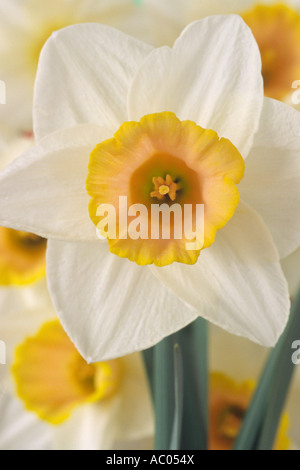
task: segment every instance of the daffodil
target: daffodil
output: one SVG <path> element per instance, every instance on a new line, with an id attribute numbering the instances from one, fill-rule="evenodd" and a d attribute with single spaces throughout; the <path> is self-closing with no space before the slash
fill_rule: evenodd
<path id="1" fill-rule="evenodd" d="M 211 432 L 215 440 L 214 445 L 228 449 L 232 447 L 255 388 L 258 383 L 259 379 L 270 350 L 254 343 L 227 333 L 216 327 L 212 327 L 210 331 L 210 361 L 209 365 L 211 372 L 210 400 Z M 299 412 L 299 399 L 300 368 L 296 366 L 294 376 L 285 405 L 278 431 L 274 449 L 281 450 L 299 448 L 300 439 Z M 233 413 L 234 416 L 227 416 L 227 424 L 231 424 L 223 434 L 216 420 L 218 416 L 223 418 L 222 410 L 227 412 L 230 407 L 239 409 L 240 415 Z M 232 432 L 231 440 L 227 431 Z M 214 423 L 211 421 L 214 414 Z M 225 434 L 227 434 L 227 443 Z M 293 351 L 291 348 L 291 356 Z"/>
<path id="2" fill-rule="evenodd" d="M 261 53 L 265 95 L 286 102 L 299 110 L 300 62 L 300 5 L 298 0 L 287 0 L 283 1 L 269 0 L 256 1 L 252 0 L 230 0 L 225 2 L 221 0 L 213 0 L 200 2 L 196 0 L 188 0 L 185 4 L 185 9 L 177 14 L 177 22 L 181 21 L 182 27 L 187 23 L 210 15 L 235 13 L 240 15 L 246 22 L 251 29 L 258 44 Z M 290 287 L 290 294 L 293 296 L 300 285 L 300 273 L 298 268 L 300 256 L 300 251 L 297 250 L 289 256 L 281 261 L 282 266 Z M 174 27 L 169 32 L 168 42 L 175 38 L 178 29 Z M 165 3 L 165 9 L 174 12 L 172 1 Z"/>
<path id="3" fill-rule="evenodd" d="M 148 39 L 148 33 L 147 18 L 133 0 L 52 0 L 51 2 L 44 0 L 1 0 L 0 5 L 0 79 L 6 84 L 6 104 L 0 107 L 0 115 L 1 121 L 19 130 L 32 130 L 32 108 L 33 86 L 40 52 L 44 44 L 54 31 L 72 24 L 90 22 L 97 22 L 112 25 L 132 34 Z"/>
<path id="4" fill-rule="evenodd" d="M 14 416 L 14 422 L 9 425 L 4 417 L 7 428 L 0 423 L 0 448 L 43 448 L 84 450 L 89 449 L 108 449 L 118 445 L 123 448 L 143 439 L 151 438 L 153 431 L 153 419 L 148 386 L 141 357 L 138 353 L 125 357 L 93 364 L 88 364 L 80 355 L 64 331 L 50 306 L 43 310 L 16 312 L 9 318 L 0 316 L 1 334 L 7 345 L 8 355 L 6 369 L 11 369 L 0 404 L 7 404 L 8 413 L 11 417 L 17 409 L 20 416 Z M 21 435 L 28 432 L 32 436 L 40 430 L 40 437 L 34 442 L 28 443 L 27 436 Z M 20 429 L 16 432 L 19 423 Z"/>
<path id="5" fill-rule="evenodd" d="M 210 426 L 209 443 L 210 450 L 231 450 L 242 425 L 243 419 L 248 408 L 256 385 L 254 381 L 249 380 L 238 383 L 226 375 L 219 372 L 212 372 L 210 375 L 210 391 L 209 395 L 210 399 L 209 406 L 210 410 L 209 419 Z M 287 435 L 288 423 L 288 417 L 285 413 L 281 420 L 277 437 L 274 446 L 274 450 L 288 450 L 290 445 L 289 439 Z"/>
<path id="6" fill-rule="evenodd" d="M 49 239 L 47 251 L 47 274 L 51 297 L 62 324 L 83 357 L 89 362 L 109 359 L 147 348 L 201 316 L 229 331 L 266 345 L 274 345 L 286 324 L 290 305 L 287 283 L 280 266 L 280 258 L 294 251 L 300 242 L 300 223 L 297 213 L 300 201 L 299 177 L 300 116 L 291 107 L 263 96 L 260 53 L 251 32 L 238 15 L 211 17 L 189 25 L 171 48 L 154 48 L 107 26 L 91 24 L 69 27 L 52 35 L 41 54 L 35 90 L 34 123 L 37 144 L 2 172 L 0 192 L 0 224 L 19 230 L 25 230 Z M 116 205 L 120 195 L 147 209 L 158 200 L 156 190 L 162 195 L 166 204 L 204 204 L 205 233 L 202 248 L 186 251 L 179 239 L 120 239 L 98 240 L 98 204 Z"/>
<path id="7" fill-rule="evenodd" d="M 260 1 L 250 0 L 230 0 L 225 2 L 221 0 L 214 0 L 210 2 L 200 2 L 193 0 L 187 0 L 186 5 L 186 15 L 181 15 L 188 22 L 210 15 L 235 13 L 240 15 L 251 29 L 258 44 L 262 59 L 262 73 L 264 81 L 265 95 L 277 99 L 286 101 L 292 104 L 296 104 L 292 97 L 295 93 L 299 96 L 296 90 L 299 86 L 300 70 L 300 6 L 297 0 L 278 1 L 274 0 L 264 0 Z"/>

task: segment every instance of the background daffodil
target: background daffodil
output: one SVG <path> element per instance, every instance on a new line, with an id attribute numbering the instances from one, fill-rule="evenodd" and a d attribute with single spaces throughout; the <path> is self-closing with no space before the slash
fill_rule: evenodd
<path id="1" fill-rule="evenodd" d="M 211 371 L 216 371 L 224 376 L 228 377 L 237 384 L 250 383 L 257 385 L 266 360 L 271 350 L 244 339 L 230 334 L 216 327 L 212 326 L 210 330 L 209 339 L 209 367 Z M 300 370 L 298 365 L 295 370 L 295 374 L 288 394 L 284 409 L 284 417 L 281 423 L 283 432 L 284 425 L 286 428 L 282 436 L 284 439 L 278 444 L 282 446 L 285 442 L 290 450 L 299 449 L 299 424 L 298 420 L 299 414 L 299 388 Z M 279 376 L 277 380 L 282 380 Z M 235 394 L 231 394 L 233 399 Z M 291 348 L 291 356 L 293 351 Z M 274 389 L 273 393 L 277 393 Z"/>
<path id="2" fill-rule="evenodd" d="M 97 22 L 110 25 L 149 41 L 155 32 L 154 21 L 159 18 L 150 2 L 147 13 L 131 0 L 54 0 L 50 2 L 42 0 L 1 0 L 0 5 L 0 79 L 6 84 L 6 105 L 0 108 L 0 122 L 18 132 L 32 130 L 32 111 L 33 87 L 40 53 L 44 44 L 54 31 L 72 24 L 91 22 Z M 163 19 L 167 20 L 168 16 L 166 14 Z"/>
<path id="3" fill-rule="evenodd" d="M 153 419 L 149 392 L 142 359 L 138 353 L 109 362 L 93 364 L 88 364 L 78 353 L 56 318 L 55 313 L 50 303 L 47 307 L 35 309 L 25 309 L 6 315 L 0 315 L 1 336 L 7 345 L 7 362 L 5 366 L 5 376 L 1 377 L 0 406 L 1 413 L 0 436 L 0 449 L 10 449 L 98 450 L 117 448 L 134 448 L 139 445 L 150 446 L 153 433 Z"/>

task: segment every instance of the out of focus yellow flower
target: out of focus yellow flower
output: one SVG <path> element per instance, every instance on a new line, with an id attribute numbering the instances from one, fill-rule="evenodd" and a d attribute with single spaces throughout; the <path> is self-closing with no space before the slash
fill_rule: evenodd
<path id="1" fill-rule="evenodd" d="M 58 449 L 108 449 L 117 444 L 125 447 L 138 440 L 153 436 L 153 422 L 149 391 L 141 356 L 137 354 L 100 363 L 89 364 L 81 357 L 57 320 L 42 320 L 55 315 L 51 308 L 38 314 L 32 311 L 23 312 L 11 319 L 0 317 L 1 334 L 8 345 L 8 360 L 10 364 L 17 394 L 24 403 L 23 407 L 36 414 L 36 427 L 43 429 L 48 446 Z M 0 426 L 0 448 L 5 445 L 5 430 Z M 42 321 L 37 331 L 29 336 L 24 333 Z M 27 422 L 32 423 L 32 413 L 22 410 L 20 418 L 28 415 Z M 17 317 L 24 324 L 21 328 L 12 323 Z M 16 442 L 12 445 L 22 445 L 22 439 L 16 437 Z M 7 388 L 12 398 L 13 389 L 11 383 Z M 16 348 L 16 339 L 20 340 L 21 333 L 24 338 Z M 40 420 L 44 421 L 48 426 L 41 428 Z M 24 328 L 25 318 L 31 327 Z M 4 399 L 8 400 L 6 391 Z"/>
<path id="2" fill-rule="evenodd" d="M 226 442 L 221 437 L 214 419 L 221 409 L 226 409 L 226 403 L 231 406 L 238 405 L 238 409 L 234 416 L 228 416 L 227 423 L 231 422 L 232 440 L 227 442 L 227 448 L 232 445 L 243 418 L 261 374 L 271 349 L 265 348 L 247 340 L 227 333 L 217 327 L 211 326 L 210 332 L 209 363 L 210 370 L 217 372 L 211 382 L 211 415 L 211 431 L 214 435 L 215 445 L 225 446 Z M 300 447 L 300 430 L 299 421 L 300 405 L 299 401 L 300 383 L 300 366 L 296 366 L 294 375 L 284 408 L 284 412 L 282 416 L 277 435 L 277 440 L 275 446 L 277 450 L 287 448 L 291 449 Z M 291 348 L 291 358 L 293 352 Z M 217 411 L 213 410 L 214 406 Z"/>
<path id="3" fill-rule="evenodd" d="M 250 28 L 259 46 L 262 60 L 262 73 L 264 80 L 265 95 L 269 97 L 292 103 L 292 96 L 295 91 L 295 81 L 300 80 L 300 3 L 296 0 L 279 1 L 269 0 L 229 0 L 225 2 L 221 0 L 204 1 L 188 0 L 185 4 L 186 8 L 183 23 L 216 14 L 239 14 Z"/>
<path id="4" fill-rule="evenodd" d="M 251 401 L 256 385 L 255 381 L 251 380 L 246 380 L 239 383 L 222 373 L 212 372 L 210 376 L 209 405 L 209 450 L 231 450 L 242 425 L 243 419 Z M 288 431 L 289 419 L 286 413 L 282 416 L 273 450 L 287 450 L 290 446 L 290 442 L 287 433 Z"/>
<path id="5" fill-rule="evenodd" d="M 0 79 L 6 84 L 6 104 L 0 107 L 0 121 L 11 126 L 19 131 L 32 129 L 32 102 L 34 81 L 40 52 L 44 44 L 54 31 L 70 25 L 78 23 L 97 22 L 111 25 L 131 34 L 148 39 L 148 28 L 145 23 L 147 20 L 145 15 L 141 15 L 144 11 L 132 0 L 27 0 L 0 0 Z"/>

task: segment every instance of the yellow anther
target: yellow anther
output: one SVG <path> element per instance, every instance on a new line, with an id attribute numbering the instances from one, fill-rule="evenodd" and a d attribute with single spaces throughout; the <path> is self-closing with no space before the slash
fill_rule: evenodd
<path id="1" fill-rule="evenodd" d="M 167 185 L 161 185 L 159 188 L 159 192 L 161 195 L 165 195 L 169 193 L 170 189 Z"/>

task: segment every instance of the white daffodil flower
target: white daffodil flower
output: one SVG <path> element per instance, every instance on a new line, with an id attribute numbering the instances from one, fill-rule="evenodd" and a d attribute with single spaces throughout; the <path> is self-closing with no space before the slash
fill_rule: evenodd
<path id="1" fill-rule="evenodd" d="M 44 0 L 0 0 L 0 80 L 6 85 L 6 105 L 0 105 L 0 120 L 18 130 L 32 130 L 32 106 L 33 86 L 40 52 L 44 44 L 54 31 L 72 24 L 88 22 L 97 22 L 111 25 L 146 41 L 150 40 L 151 31 L 155 31 L 153 24 L 155 17 L 151 16 L 151 1 L 148 9 L 142 8 L 133 0 L 54 0 L 50 1 Z"/>
<path id="2" fill-rule="evenodd" d="M 277 99 L 285 101 L 300 112 L 300 0 L 287 0 L 279 2 L 275 0 L 263 0 L 259 2 L 255 0 L 211 0 L 207 1 L 187 0 L 184 4 L 184 9 L 177 12 L 177 25 L 181 24 L 181 28 L 192 21 L 212 15 L 219 14 L 239 14 L 246 22 L 251 29 L 258 44 L 261 53 L 265 95 Z M 300 256 L 300 249 L 296 251 L 281 261 L 284 272 L 289 284 L 290 293 L 293 297 L 300 286 L 300 272 L 299 268 Z M 174 17 L 173 24 L 173 29 L 168 29 L 169 34 L 168 41 L 174 40 L 179 26 L 175 27 L 176 22 Z M 167 0 L 164 4 L 165 11 L 169 10 L 170 14 L 176 15 L 176 11 L 173 7 L 172 0 Z"/>
<path id="3" fill-rule="evenodd" d="M 90 450 L 120 448 L 124 449 L 151 445 L 154 429 L 150 394 L 141 356 L 137 353 L 111 361 L 89 364 L 81 357 L 59 323 L 52 307 L 24 311 L 0 316 L 0 326 L 1 336 L 7 347 L 7 364 L 0 366 L 2 370 L 0 400 L 1 417 L 0 430 L 0 446 L 1 450 L 20 449 Z"/>
<path id="4" fill-rule="evenodd" d="M 220 416 L 221 409 L 228 405 L 241 404 L 245 403 L 242 407 L 246 408 L 249 403 L 249 391 L 251 397 L 253 392 L 253 388 L 257 385 L 265 363 L 271 350 L 244 339 L 227 333 L 219 328 L 213 326 L 210 330 L 209 343 L 209 367 L 212 372 L 218 374 L 219 378 L 226 377 L 225 381 L 219 380 L 215 383 L 215 393 L 219 388 L 219 402 L 218 415 Z M 300 382 L 300 366 L 296 365 L 295 372 L 284 409 L 278 436 L 277 445 L 278 448 L 299 449 L 300 441 L 300 424 L 299 420 L 300 412 L 299 396 Z M 232 420 L 233 427 L 232 432 L 234 438 L 237 434 L 237 426 L 240 426 L 239 420 Z M 211 422 L 211 431 L 216 438 L 217 434 L 217 426 Z M 218 444 L 225 446 L 226 442 L 219 434 Z M 291 348 L 291 361 L 294 350 Z M 211 414 L 213 411 L 213 407 L 211 403 Z M 228 380 L 232 383 L 227 386 Z M 229 441 L 226 443 L 231 445 Z"/>
<path id="5" fill-rule="evenodd" d="M 109 359 L 147 348 L 201 316 L 229 331 L 268 346 L 275 344 L 287 321 L 290 304 L 287 283 L 280 266 L 280 258 L 294 251 L 300 244 L 300 221 L 297 215 L 300 201 L 299 178 L 300 115 L 291 107 L 263 96 L 260 54 L 251 32 L 238 15 L 211 17 L 189 25 L 171 48 L 165 47 L 156 49 L 107 26 L 91 24 L 69 27 L 52 35 L 41 55 L 35 90 L 34 119 L 37 144 L 2 172 L 0 180 L 0 224 L 34 233 L 49 239 L 47 251 L 47 274 L 51 297 L 62 324 L 81 354 L 88 362 Z M 181 240 L 136 240 L 119 238 L 100 241 L 97 235 L 97 205 L 103 202 L 114 205 L 120 195 L 149 207 L 152 203 L 171 200 L 180 204 L 204 202 L 205 212 L 204 250 L 185 251 Z"/>
<path id="6" fill-rule="evenodd" d="M 221 0 L 204 1 L 200 2 L 196 0 L 186 0 L 185 5 L 185 13 L 180 15 L 183 19 L 182 24 L 211 15 L 220 14 L 239 14 L 250 28 L 258 44 L 262 60 L 262 73 L 264 80 L 265 95 L 269 97 L 284 101 L 300 109 L 300 51 L 300 0 L 288 0 L 280 2 L 273 0 L 263 0 L 259 2 L 254 0 L 230 0 L 225 2 Z M 168 2 L 168 8 L 172 9 L 171 2 Z"/>

